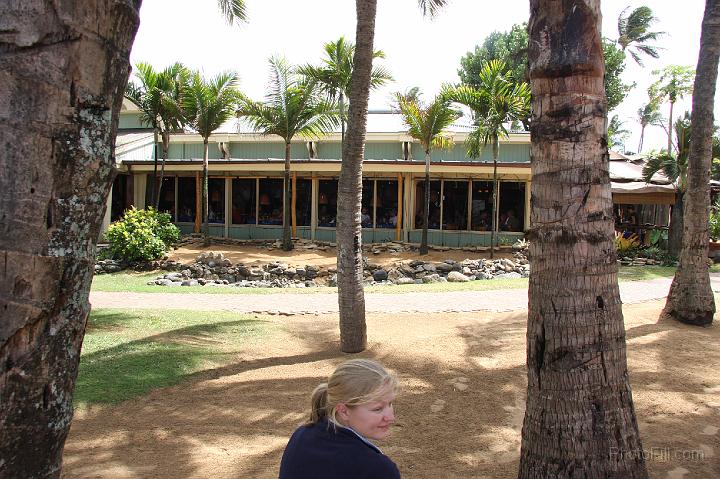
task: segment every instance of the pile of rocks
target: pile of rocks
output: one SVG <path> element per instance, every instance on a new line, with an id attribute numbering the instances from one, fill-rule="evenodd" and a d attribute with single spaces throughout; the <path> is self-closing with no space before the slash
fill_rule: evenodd
<path id="1" fill-rule="evenodd" d="M 620 257 L 618 260 L 619 264 L 625 266 L 655 266 L 653 265 L 662 266 L 664 263 L 661 261 L 650 258 L 638 257 Z"/>
<path id="2" fill-rule="evenodd" d="M 174 271 L 183 267 L 182 263 L 177 262 L 173 260 L 165 259 L 154 261 L 138 261 L 128 262 L 120 260 L 110 259 L 97 260 L 94 269 L 95 275 L 113 273 L 128 269 L 136 271 L 148 271 L 161 270 Z"/>
<path id="3" fill-rule="evenodd" d="M 336 268 L 308 265 L 298 267 L 277 261 L 261 265 L 245 265 L 241 263 L 234 264 L 221 253 L 206 252 L 200 255 L 193 263 L 183 266 L 179 271 L 162 275 L 149 282 L 150 285 L 171 286 L 223 286 L 246 287 L 288 287 L 301 288 L 321 286 L 336 286 L 337 276 Z M 482 279 L 527 277 L 530 273 L 527 258 L 519 252 L 511 259 L 507 258 L 492 260 L 485 259 L 456 261 L 448 260 L 439 263 L 417 260 L 386 267 L 374 264 L 365 259 L 364 271 L 366 285 L 383 284 L 416 284 L 440 282 L 463 282 Z"/>

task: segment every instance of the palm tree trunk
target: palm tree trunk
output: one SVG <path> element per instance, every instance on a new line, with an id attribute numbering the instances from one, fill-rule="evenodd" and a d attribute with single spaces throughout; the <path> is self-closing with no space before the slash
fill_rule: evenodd
<path id="1" fill-rule="evenodd" d="M 675 257 L 678 257 L 683 246 L 683 238 L 684 220 L 683 216 L 684 202 L 684 198 L 685 192 L 677 188 L 676 193 L 676 200 L 674 204 L 671 208 L 671 214 L 668 232 L 668 253 Z"/>
<path id="2" fill-rule="evenodd" d="M 203 209 L 203 242 L 205 246 L 210 245 L 209 228 L 209 212 L 208 189 L 209 152 L 209 145 L 208 138 L 204 138 L 203 175 L 202 201 Z"/>
<path id="3" fill-rule="evenodd" d="M 531 264 L 527 340 L 528 389 L 518 478 L 647 478 L 627 370 L 625 336 L 617 277 L 612 208 L 606 142 L 606 101 L 603 82 L 604 68 L 600 31 L 600 0 L 531 0 L 529 56 L 532 93 L 531 149 L 532 187 L 530 243 Z"/>
<path id="4" fill-rule="evenodd" d="M 341 152 L 343 147 L 345 136 L 345 101 L 344 94 L 340 91 L 339 98 L 340 119 L 341 121 Z"/>
<path id="5" fill-rule="evenodd" d="M 428 231 L 429 217 L 430 195 L 430 166 L 431 158 L 430 149 L 425 150 L 425 179 L 424 198 L 423 221 L 423 226 L 419 251 L 419 255 L 428 255 Z"/>
<path id="6" fill-rule="evenodd" d="M 165 131 L 162 134 L 162 158 L 160 179 L 157 192 L 155 205 L 155 209 L 159 211 L 159 203 L 162 191 L 162 187 L 164 179 L 164 175 L 165 167 L 169 149 L 169 132 Z"/>
<path id="7" fill-rule="evenodd" d="M 715 310 L 714 296 L 711 288 L 707 261 L 709 236 L 708 231 L 708 220 L 710 209 L 710 192 L 709 185 L 712 162 L 713 112 L 720 50 L 720 3 L 716 0 L 707 0 L 702 27 L 701 44 L 694 85 L 691 125 L 694 140 L 690 144 L 687 174 L 687 189 L 684 200 L 684 222 L 682 246 L 679 265 L 676 271 L 662 316 L 671 317 L 683 323 L 698 325 L 708 325 L 712 323 Z"/>
<path id="8" fill-rule="evenodd" d="M 0 478 L 60 478 L 63 448 L 73 416 L 73 395 L 81 349 L 90 306 L 88 300 L 96 249 L 96 244 L 114 174 L 113 148 L 124 89 L 128 77 L 130 48 L 139 23 L 140 1 L 108 2 L 70 0 L 63 2 L 3 2 L 0 7 L 3 26 L 0 97 L 6 98 L 0 118 L 0 142 L 4 148 L 0 160 L 0 246 L 2 294 L 0 304 Z"/>
<path id="9" fill-rule="evenodd" d="M 290 251 L 293 247 L 291 236 L 291 226 L 290 222 L 291 214 L 291 205 L 290 201 L 291 195 L 290 168 L 291 143 L 286 141 L 285 148 L 284 183 L 283 200 L 284 209 L 283 220 L 283 230 L 282 249 L 285 251 Z"/>
<path id="10" fill-rule="evenodd" d="M 367 346 L 367 336 L 365 316 L 365 306 L 363 286 L 363 268 L 361 223 L 362 169 L 373 53 L 373 48 L 376 8 L 376 0 L 356 0 L 356 46 L 353 62 L 354 66 L 349 95 L 349 109 L 347 131 L 343 145 L 341 169 L 338 186 L 337 223 L 336 231 L 337 253 L 337 273 L 341 348 L 343 352 L 353 353 L 363 351 Z"/>
<path id="11" fill-rule="evenodd" d="M 642 152 L 642 148 L 644 139 L 644 132 L 646 127 L 645 125 L 641 125 L 641 131 L 638 148 L 638 154 Z"/>
<path id="12" fill-rule="evenodd" d="M 668 122 L 668 136 L 667 151 L 670 156 L 672 153 L 672 147 L 673 125 L 673 115 L 674 101 L 670 101 L 670 110 Z"/>
<path id="13" fill-rule="evenodd" d="M 151 191 L 151 200 L 150 204 L 157 208 L 157 200 L 158 194 L 157 189 L 157 180 L 158 158 L 158 144 L 159 140 L 158 135 L 158 129 L 157 126 L 154 130 L 154 159 L 152 180 Z"/>
<path id="14" fill-rule="evenodd" d="M 497 229 L 497 220 L 496 222 L 497 214 L 497 190 L 498 186 L 497 175 L 497 166 L 499 154 L 499 138 L 495 135 L 492 140 L 493 162 L 493 175 L 492 198 L 492 208 L 491 229 L 490 258 L 494 260 L 495 238 L 495 234 Z"/>

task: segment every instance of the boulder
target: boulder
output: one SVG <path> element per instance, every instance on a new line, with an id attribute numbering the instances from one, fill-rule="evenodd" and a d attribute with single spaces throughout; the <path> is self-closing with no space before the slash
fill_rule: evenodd
<path id="1" fill-rule="evenodd" d="M 452 282 L 467 282 L 471 279 L 460 272 L 456 271 L 451 271 L 448 275 L 447 277 L 447 281 Z"/>
<path id="2" fill-rule="evenodd" d="M 373 276 L 373 280 L 376 281 L 384 281 L 388 279 L 388 272 L 383 269 L 378 269 L 374 271 Z"/>

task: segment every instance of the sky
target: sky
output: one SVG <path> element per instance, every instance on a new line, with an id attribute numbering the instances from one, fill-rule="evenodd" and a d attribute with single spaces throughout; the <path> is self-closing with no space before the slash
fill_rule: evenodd
<path id="1" fill-rule="evenodd" d="M 240 75 L 240 89 L 254 100 L 264 99 L 269 74 L 268 59 L 272 56 L 283 56 L 292 64 L 319 64 L 323 55 L 323 45 L 343 35 L 353 42 L 355 34 L 355 2 L 351 0 L 246 0 L 248 23 L 229 26 L 221 16 L 215 0 L 144 0 L 140 14 L 141 23 L 131 54 L 131 63 L 148 62 L 159 70 L 177 60 L 209 77 L 225 70 L 235 70 Z M 481 43 L 492 31 L 508 31 L 513 24 L 525 22 L 529 17 L 529 0 L 453 0 L 433 19 L 423 18 L 416 0 L 378 0 L 375 41 L 375 48 L 385 51 L 386 59 L 380 62 L 391 71 L 395 81 L 371 93 L 370 109 L 388 109 L 392 92 L 418 86 L 427 100 L 437 93 L 443 83 L 460 81 L 457 74 L 461 57 Z M 638 108 L 647 101 L 647 88 L 654 80 L 653 71 L 672 64 L 696 66 L 699 51 L 700 29 L 705 2 L 701 0 L 664 1 L 603 0 L 601 4 L 603 19 L 603 36 L 617 39 L 617 17 L 625 7 L 650 6 L 658 19 L 654 30 L 668 32 L 655 44 L 663 49 L 659 60 L 646 57 L 644 68 L 640 67 L 628 56 L 623 81 L 637 84 L 624 102 L 614 111 L 632 133 L 626 141 L 626 150 L 637 151 L 640 129 L 636 119 Z M 668 140 L 660 127 L 650 127 L 646 132 L 643 150 L 662 147 Z M 690 108 L 690 97 L 675 106 L 675 117 Z M 716 98 L 716 116 L 720 109 L 720 98 Z M 665 105 L 662 112 L 667 116 L 670 106 Z"/>

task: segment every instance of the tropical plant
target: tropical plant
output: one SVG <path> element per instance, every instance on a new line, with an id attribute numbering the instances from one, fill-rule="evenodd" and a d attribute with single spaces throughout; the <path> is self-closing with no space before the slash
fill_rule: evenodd
<path id="1" fill-rule="evenodd" d="M 667 131 L 668 136 L 667 145 L 667 152 L 672 154 L 672 139 L 673 113 L 674 105 L 678 99 L 682 99 L 685 96 L 692 93 L 693 89 L 692 82 L 695 74 L 694 69 L 690 66 L 669 65 L 662 69 L 653 71 L 653 75 L 659 75 L 659 78 L 648 88 L 648 94 L 651 100 L 658 103 L 669 102 L 670 106 Z"/>
<path id="2" fill-rule="evenodd" d="M 603 77 L 605 93 L 607 101 L 607 111 L 611 112 L 624 101 L 628 94 L 635 86 L 635 82 L 627 84 L 622 81 L 622 74 L 626 67 L 626 54 L 612 41 L 602 37 L 602 45 L 605 68 L 605 72 Z"/>
<path id="3" fill-rule="evenodd" d="M 223 16 L 228 24 L 232 25 L 236 22 L 242 22 L 247 21 L 246 6 L 244 0 L 218 0 L 218 6 Z"/>
<path id="4" fill-rule="evenodd" d="M 203 229 L 204 243 L 209 245 L 208 176 L 209 146 L 209 139 L 212 133 L 224 123 L 233 117 L 239 103 L 244 97 L 237 88 L 239 80 L 235 72 L 223 72 L 206 81 L 199 72 L 195 71 L 190 75 L 182 104 L 187 124 L 193 129 L 198 132 L 203 139 L 204 152 L 203 157 L 202 203 L 203 213 Z"/>
<path id="5" fill-rule="evenodd" d="M 645 129 L 649 126 L 663 126 L 664 120 L 660 111 L 659 110 L 659 106 L 657 102 L 652 100 L 639 108 L 637 112 L 638 118 L 641 128 L 640 138 L 637 152 L 641 154 L 644 141 L 644 137 Z"/>
<path id="6" fill-rule="evenodd" d="M 554 0 L 530 0 L 530 80 L 532 91 L 532 124 L 531 153 L 533 170 L 530 245 L 532 264 L 529 281 L 527 339 L 527 396 L 518 479 L 570 477 L 648 477 L 643 456 L 636 453 L 643 450 L 634 410 L 626 359 L 626 347 L 621 298 L 618 287 L 610 181 L 607 173 L 606 114 L 602 83 L 603 62 L 600 35 L 600 0 L 577 2 L 558 2 Z"/>
<path id="7" fill-rule="evenodd" d="M 684 223 L 682 245 L 678 265 L 662 315 L 687 324 L 706 326 L 711 324 L 716 310 L 707 262 L 709 245 L 708 236 L 708 212 L 710 208 L 710 172 L 712 161 L 712 148 L 714 129 L 713 116 L 720 50 L 720 7 L 717 0 L 707 0 L 701 28 L 700 50 L 694 82 L 692 102 L 692 116 L 688 128 L 692 136 L 687 152 L 686 189 L 683 219 Z M 682 143 L 679 138 L 679 142 L 682 152 Z"/>
<path id="8" fill-rule="evenodd" d="M 632 233 L 628 235 L 618 232 L 616 232 L 615 243 L 616 250 L 621 253 L 626 253 L 631 250 L 634 250 L 640 247 L 641 243 L 640 238 L 636 233 Z"/>
<path id="9" fill-rule="evenodd" d="M 140 111 L 140 122 L 152 127 L 154 132 L 154 163 L 151 190 L 151 204 L 158 208 L 164 174 L 165 163 L 167 159 L 170 139 L 170 132 L 182 129 L 185 122 L 181 107 L 181 97 L 188 75 L 188 71 L 182 64 L 177 62 L 161 71 L 156 71 L 149 63 L 137 62 L 135 68 L 135 75 L 140 84 L 129 82 L 125 91 L 125 97 L 138 107 Z M 162 167 L 159 182 L 157 177 L 158 161 L 157 149 L 158 143 L 158 135 L 162 142 Z"/>
<path id="10" fill-rule="evenodd" d="M 318 137 L 331 131 L 337 124 L 335 105 L 322 99 L 320 86 L 315 79 L 300 75 L 282 58 L 270 58 L 270 83 L 266 101 L 260 102 L 245 99 L 237 111 L 237 116 L 243 118 L 258 131 L 266 135 L 276 135 L 281 137 L 285 143 L 283 237 L 282 246 L 285 251 L 292 250 L 291 227 L 291 206 L 290 197 L 291 193 L 290 166 L 291 140 L 297 135 L 305 137 Z"/>
<path id="11" fill-rule="evenodd" d="M 337 103 L 339 109 L 338 113 L 341 127 L 341 137 L 343 142 L 345 135 L 346 112 L 345 103 L 349 93 L 353 67 L 353 59 L 355 48 L 354 44 L 341 36 L 337 41 L 326 43 L 323 47 L 326 55 L 321 66 L 305 65 L 297 69 L 300 73 L 316 80 L 320 88 L 327 96 L 329 102 Z M 392 79 L 389 71 L 381 67 L 374 66 L 371 72 L 370 89 L 376 89 Z M 380 50 L 374 50 L 372 59 L 385 58 L 385 54 Z"/>
<path id="12" fill-rule="evenodd" d="M 658 20 L 653 14 L 652 10 L 646 6 L 641 6 L 626 15 L 630 7 L 627 7 L 619 14 L 617 27 L 619 36 L 617 42 L 621 47 L 623 51 L 627 50 L 638 65 L 643 66 L 640 53 L 644 54 L 656 59 L 659 58 L 658 47 L 648 44 L 648 42 L 655 41 L 666 33 L 649 31 Z"/>
<path id="13" fill-rule="evenodd" d="M 475 86 L 464 85 L 444 88 L 442 94 L 445 99 L 467 106 L 472 112 L 473 129 L 467 139 L 467 153 L 470 158 L 478 158 L 488 144 L 492 146 L 493 176 L 491 234 L 491 259 L 494 255 L 497 210 L 496 210 L 497 186 L 497 167 L 499 156 L 499 139 L 508 137 L 509 128 L 526 118 L 529 111 L 530 99 L 529 85 L 524 82 L 516 83 L 508 72 L 506 64 L 499 60 L 491 60 L 478 73 Z"/>
<path id="14" fill-rule="evenodd" d="M 151 207 L 144 209 L 137 209 L 133 207 L 126 211 L 122 218 L 109 226 L 106 235 L 111 253 L 114 258 L 130 261 L 144 260 L 149 261 L 161 258 L 180 238 L 180 231 L 172 222 L 171 216 L 166 213 L 159 212 Z"/>
<path id="15" fill-rule="evenodd" d="M 720 241 L 720 201 L 716 200 L 715 204 L 711 208 L 709 216 L 709 235 L 712 240 L 716 241 Z"/>
<path id="16" fill-rule="evenodd" d="M 621 146 L 624 152 L 625 147 L 625 140 L 631 132 L 624 127 L 625 122 L 621 121 L 618 115 L 613 115 L 608 123 L 608 130 L 607 134 L 608 138 L 608 149 L 616 149 Z"/>

